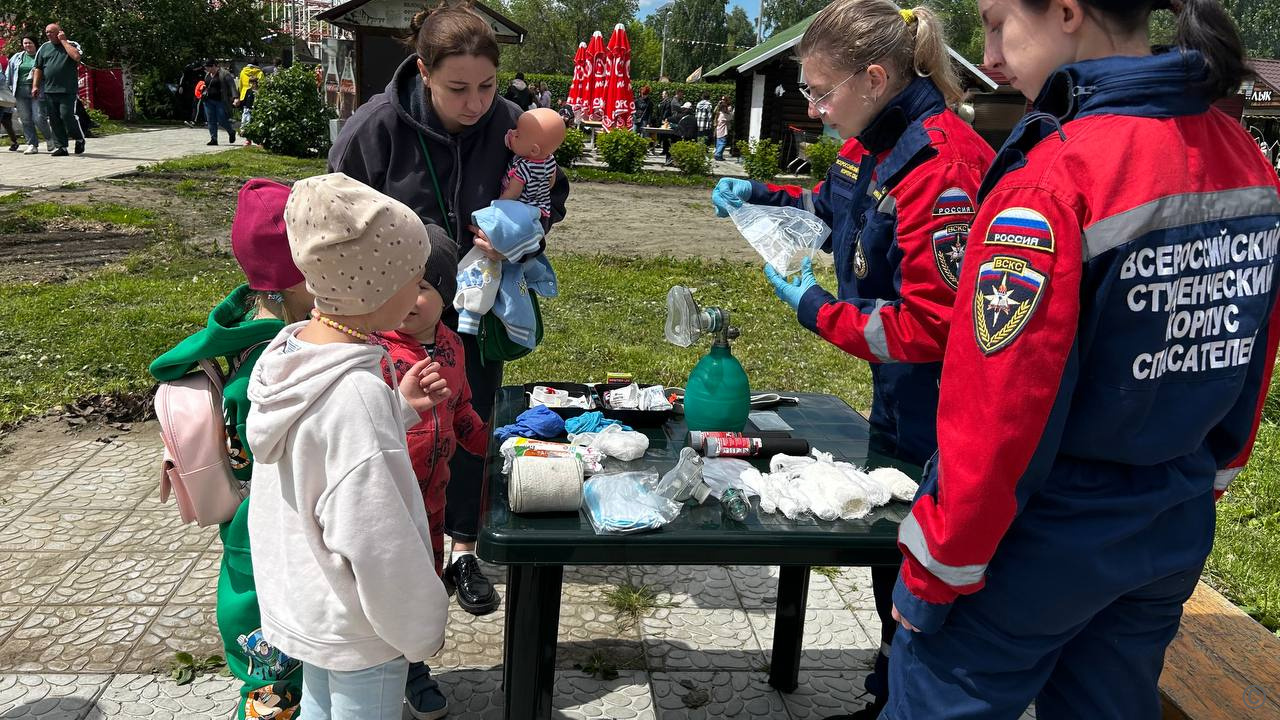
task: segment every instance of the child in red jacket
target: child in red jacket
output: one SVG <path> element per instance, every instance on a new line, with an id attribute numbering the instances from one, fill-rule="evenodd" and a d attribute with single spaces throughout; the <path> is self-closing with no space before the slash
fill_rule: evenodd
<path id="1" fill-rule="evenodd" d="M 397 331 L 374 334 L 372 339 L 387 350 L 399 376 L 420 360 L 430 357 L 439 364 L 439 375 L 447 381 L 451 395 L 432 409 L 431 415 L 407 431 L 409 455 L 427 509 L 437 575 L 443 575 L 443 536 L 446 490 L 450 477 L 449 463 L 458 444 L 474 455 L 485 456 L 488 443 L 487 427 L 472 406 L 470 388 L 466 378 L 464 349 L 459 336 L 440 321 L 446 298 L 451 302 L 456 292 L 457 246 L 439 227 L 427 225 L 432 247 L 420 285 L 416 305 Z M 447 703 L 424 664 L 412 663 L 409 670 L 406 697 L 412 717 L 422 720 L 431 720 L 447 715 Z"/>

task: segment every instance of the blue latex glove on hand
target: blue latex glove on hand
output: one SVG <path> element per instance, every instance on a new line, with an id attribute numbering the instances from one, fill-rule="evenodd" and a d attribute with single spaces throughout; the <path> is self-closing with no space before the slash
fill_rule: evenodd
<path id="1" fill-rule="evenodd" d="M 789 280 L 778 272 L 772 265 L 766 264 L 765 269 L 765 276 L 774 287 L 776 295 L 793 309 L 797 311 L 802 298 L 810 288 L 818 287 L 818 283 L 813 273 L 810 258 L 804 258 L 801 273 L 793 280 Z"/>
<path id="2" fill-rule="evenodd" d="M 750 199 L 752 188 L 751 181 L 735 178 L 722 178 L 715 187 L 712 193 L 712 201 L 717 217 L 729 217 L 730 212 L 740 207 Z"/>

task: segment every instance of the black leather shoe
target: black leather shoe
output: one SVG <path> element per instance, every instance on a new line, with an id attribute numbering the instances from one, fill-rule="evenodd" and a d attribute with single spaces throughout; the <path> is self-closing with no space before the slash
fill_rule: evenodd
<path id="1" fill-rule="evenodd" d="M 75 142 L 74 149 L 74 154 L 79 155 L 85 152 L 85 140 L 79 140 Z"/>
<path id="2" fill-rule="evenodd" d="M 65 148 L 58 148 L 51 153 L 51 157 L 62 157 L 70 155 Z"/>
<path id="3" fill-rule="evenodd" d="M 492 584 L 483 573 L 475 555 L 464 555 L 449 565 L 444 574 L 445 583 L 455 589 L 458 602 L 463 609 L 474 615 L 484 615 L 494 612 L 500 604 L 500 598 Z"/>
<path id="4" fill-rule="evenodd" d="M 206 142 L 206 146 L 216 146 L 220 143 L 215 139 L 211 139 L 207 144 Z"/>

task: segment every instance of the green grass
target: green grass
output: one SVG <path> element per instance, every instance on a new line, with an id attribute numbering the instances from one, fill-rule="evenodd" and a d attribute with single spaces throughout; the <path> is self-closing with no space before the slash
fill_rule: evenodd
<path id="1" fill-rule="evenodd" d="M 27 195 L 23 190 L 2 195 L 0 195 L 0 206 L 19 204 L 19 203 L 23 202 Z"/>
<path id="2" fill-rule="evenodd" d="M 257 147 L 241 148 L 222 152 L 198 155 L 167 161 L 139 168 L 140 173 L 184 174 L 189 173 L 213 174 L 242 181 L 255 177 L 268 177 L 291 181 L 326 172 L 326 158 L 303 159 L 271 154 Z"/>
<path id="3" fill-rule="evenodd" d="M 626 184 L 662 187 L 690 187 L 695 188 L 714 187 L 719 178 L 712 176 L 688 176 L 673 172 L 665 172 L 643 171 L 635 173 L 616 172 L 594 167 L 572 167 L 563 169 L 570 182 L 592 182 Z"/>
<path id="4" fill-rule="evenodd" d="M 605 595 L 605 603 L 617 613 L 619 624 L 625 626 L 634 625 L 641 617 L 645 616 L 655 609 L 670 606 L 658 602 L 656 594 L 650 586 L 627 583 L 613 588 Z"/>
<path id="5" fill-rule="evenodd" d="M 23 198 L 19 197 L 17 201 L 6 201 L 0 204 L 0 218 L 0 231 L 17 232 L 38 232 L 54 221 L 76 221 L 105 224 L 117 227 L 145 228 L 155 228 L 160 218 L 154 211 L 115 204 L 100 202 L 89 205 L 42 202 L 19 204 Z"/>
<path id="6" fill-rule="evenodd" d="M 1280 426 L 1270 422 L 1263 422 L 1248 467 L 1233 483 L 1218 505 L 1215 546 L 1205 569 L 1215 586 L 1268 628 L 1280 635 Z"/>
<path id="7" fill-rule="evenodd" d="M 211 308 L 242 280 L 232 258 L 200 255 L 179 246 L 156 245 L 122 265 L 90 274 L 66 283 L 8 283 L 0 287 L 0 316 L 7 318 L 0 326 L 0 427 L 95 393 L 146 391 L 153 383 L 146 369 L 151 360 L 204 323 Z"/>
<path id="8" fill-rule="evenodd" d="M 815 566 L 810 568 L 811 572 L 822 576 L 833 581 L 841 576 L 842 572 L 840 568 L 828 566 Z"/>
<path id="9" fill-rule="evenodd" d="M 730 311 L 732 323 L 740 328 L 743 336 L 734 342 L 733 351 L 744 366 L 753 388 L 831 392 L 863 411 L 870 407 L 870 371 L 865 363 L 853 362 L 842 352 L 798 325 L 793 312 L 777 299 L 758 267 L 747 263 L 636 259 L 551 253 L 560 283 L 560 297 L 542 304 L 546 339 L 536 352 L 507 366 L 505 382 L 518 383 L 542 380 L 603 380 L 608 371 L 630 372 L 640 381 L 683 387 L 695 363 L 709 350 L 708 338 L 687 349 L 666 344 L 663 333 L 668 288 L 679 283 L 691 288 L 699 305 L 720 306 Z M 834 286 L 834 277 L 822 277 L 827 286 Z"/>

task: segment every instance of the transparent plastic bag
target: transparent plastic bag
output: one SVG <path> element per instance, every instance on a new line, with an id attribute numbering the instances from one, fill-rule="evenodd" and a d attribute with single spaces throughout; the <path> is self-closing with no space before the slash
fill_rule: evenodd
<path id="1" fill-rule="evenodd" d="M 679 515 L 682 505 L 657 494 L 650 489 L 657 481 L 657 472 L 625 472 L 596 475 L 585 482 L 583 489 L 583 506 L 597 534 L 630 533 L 656 529 L 670 522 Z"/>
<path id="2" fill-rule="evenodd" d="M 743 471 L 753 470 L 753 466 L 749 462 L 734 458 L 708 458 L 703 465 L 703 480 L 711 489 L 711 495 L 719 500 L 726 489 L 736 488 L 749 495 L 758 495 L 759 493 L 750 488 L 741 480 Z"/>
<path id="3" fill-rule="evenodd" d="M 730 216 L 742 235 L 761 256 L 781 274 L 788 276 L 800 272 L 803 259 L 812 258 L 830 234 L 830 228 L 814 214 L 794 207 L 779 207 L 745 204 L 731 212 Z"/>

